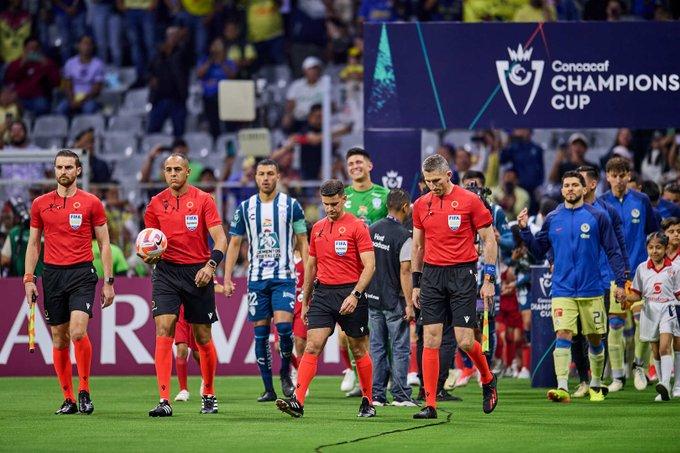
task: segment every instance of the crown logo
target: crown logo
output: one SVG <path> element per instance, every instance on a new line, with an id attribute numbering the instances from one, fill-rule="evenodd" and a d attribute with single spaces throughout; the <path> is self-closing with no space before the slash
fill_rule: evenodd
<path id="1" fill-rule="evenodd" d="M 396 178 L 398 176 L 398 172 L 396 171 L 387 171 L 386 175 L 388 179 L 389 178 Z"/>
<path id="2" fill-rule="evenodd" d="M 529 61 L 533 52 L 533 48 L 524 49 L 520 42 L 519 46 L 518 44 L 517 52 L 510 48 L 507 48 L 510 56 L 511 61 L 517 61 L 515 62 L 525 61 Z"/>

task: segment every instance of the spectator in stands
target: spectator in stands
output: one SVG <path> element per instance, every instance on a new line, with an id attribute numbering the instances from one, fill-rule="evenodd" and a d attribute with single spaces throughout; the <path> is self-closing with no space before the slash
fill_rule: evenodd
<path id="1" fill-rule="evenodd" d="M 418 20 L 425 22 L 426 21 L 445 21 L 449 22 L 462 20 L 463 8 L 463 0 L 430 0 L 423 2 L 419 2 L 417 14 Z"/>
<path id="2" fill-rule="evenodd" d="M 133 241 L 137 234 L 137 228 L 134 209 L 129 202 L 121 197 L 119 182 L 114 180 L 103 190 L 102 199 L 105 209 L 111 242 L 118 244 L 126 256 L 134 254 Z"/>
<path id="3" fill-rule="evenodd" d="M 23 52 L 21 56 L 10 63 L 6 69 L 4 83 L 12 88 L 17 95 L 23 109 L 37 116 L 50 112 L 50 100 L 53 89 L 59 86 L 60 80 L 59 70 L 55 63 L 41 52 L 41 47 L 37 38 L 29 37 L 24 42 Z"/>
<path id="4" fill-rule="evenodd" d="M 588 166 L 597 168 L 597 164 L 590 162 L 585 159 L 585 155 L 588 150 L 588 144 L 587 139 L 582 133 L 573 133 L 568 140 L 568 147 L 566 152 L 561 148 L 558 149 L 549 177 L 550 182 L 556 184 L 560 183 L 563 175 L 568 171 L 573 171 L 582 166 Z"/>
<path id="5" fill-rule="evenodd" d="M 364 68 L 362 62 L 362 49 L 358 46 L 353 46 L 348 51 L 348 59 L 347 64 L 343 69 L 340 74 L 344 92 L 344 105 L 341 106 L 339 114 L 343 122 L 352 124 L 353 131 L 362 131 L 364 123 L 363 110 L 363 80 Z"/>
<path id="6" fill-rule="evenodd" d="M 669 183 L 665 185 L 662 195 L 663 199 L 673 203 L 680 206 L 680 185 L 676 182 L 672 182 L 674 183 Z"/>
<path id="7" fill-rule="evenodd" d="M 21 120 L 21 111 L 17 102 L 15 92 L 6 86 L 0 89 L 0 140 L 4 139 L 6 133 L 8 133 L 8 129 L 14 119 Z"/>
<path id="8" fill-rule="evenodd" d="M 257 193 L 257 189 L 255 186 L 255 166 L 256 162 L 254 157 L 248 156 L 242 160 L 241 168 L 231 174 L 227 180 L 227 182 L 233 183 L 237 182 L 239 187 L 233 187 L 228 191 L 233 195 L 235 200 L 233 206 L 239 206 L 242 201 Z"/>
<path id="9" fill-rule="evenodd" d="M 160 51 L 151 64 L 150 73 L 151 77 L 149 85 L 150 89 L 149 101 L 153 104 L 148 119 L 148 133 L 160 132 L 166 119 L 170 118 L 172 123 L 174 137 L 181 137 L 184 133 L 187 113 L 186 102 L 188 96 L 189 82 L 189 76 L 192 65 L 192 56 L 188 41 L 186 28 L 171 26 L 166 31 L 166 38 L 161 47 Z"/>
<path id="10" fill-rule="evenodd" d="M 531 200 L 530 194 L 519 185 L 518 173 L 515 169 L 509 168 L 504 172 L 501 185 L 492 188 L 492 198 L 494 202 L 501 206 L 505 213 L 508 220 L 516 220 L 517 216 L 524 208 L 529 207 Z"/>
<path id="11" fill-rule="evenodd" d="M 360 23 L 369 22 L 389 22 L 398 20 L 398 16 L 395 10 L 395 2 L 383 0 L 362 0 L 357 19 Z"/>
<path id="12" fill-rule="evenodd" d="M 662 220 L 671 217 L 680 218 L 680 206 L 676 205 L 676 204 L 661 197 L 661 191 L 659 186 L 655 181 L 645 180 L 642 184 L 641 191 L 647 195 L 656 213 L 658 213 L 657 220 L 660 224 Z"/>
<path id="13" fill-rule="evenodd" d="M 645 153 L 641 163 L 640 172 L 643 179 L 662 183 L 666 181 L 668 172 L 670 171 L 677 156 L 677 145 L 672 135 L 666 135 L 664 131 L 656 130 L 652 136 L 651 142 Z"/>
<path id="14" fill-rule="evenodd" d="M 87 128 L 76 135 L 73 147 L 88 150 L 89 160 L 90 182 L 95 183 L 107 183 L 111 182 L 111 170 L 106 162 L 96 156 L 95 138 L 95 130 L 92 128 Z"/>
<path id="15" fill-rule="evenodd" d="M 121 67 L 123 64 L 123 52 L 122 41 L 123 19 L 117 8 L 116 0 L 95 0 L 90 3 L 90 9 L 92 24 L 92 29 L 96 45 L 97 54 L 100 59 L 105 62 L 110 62 L 116 67 Z M 136 45 L 135 42 L 130 45 Z"/>
<path id="16" fill-rule="evenodd" d="M 608 0 L 606 8 L 606 20 L 611 22 L 614 21 L 620 21 L 624 11 L 624 6 L 620 0 Z"/>
<path id="17" fill-rule="evenodd" d="M 607 19 L 607 8 L 608 0 L 586 0 L 584 4 L 582 18 L 586 21 L 603 21 Z"/>
<path id="18" fill-rule="evenodd" d="M 462 147 L 458 147 L 455 152 L 455 157 L 454 161 L 455 167 L 455 171 L 457 172 L 459 180 L 462 181 L 465 177 L 465 173 L 471 168 L 472 164 L 472 157 L 469 151 Z"/>
<path id="19" fill-rule="evenodd" d="M 13 225 L 8 232 L 0 254 L 0 263 L 2 267 L 8 269 L 7 276 L 22 277 L 25 273 L 25 256 L 28 244 L 30 228 L 30 214 L 29 207 L 22 199 L 10 199 L 7 203 L 11 208 L 12 217 L 14 218 Z M 38 276 L 42 275 L 43 267 L 44 251 L 41 243 L 39 256 L 34 275 Z"/>
<path id="20" fill-rule="evenodd" d="M 238 70 L 236 78 L 246 80 L 251 79 L 257 58 L 257 52 L 254 46 L 246 41 L 242 35 L 240 24 L 236 19 L 226 20 L 223 32 L 223 38 L 228 59 L 234 62 L 237 66 Z"/>
<path id="21" fill-rule="evenodd" d="M 513 22 L 549 22 L 557 20 L 557 13 L 554 5 L 547 0 L 530 0 L 529 2 L 519 8 L 516 12 L 513 18 Z"/>
<path id="22" fill-rule="evenodd" d="M 577 21 L 581 20 L 581 16 L 579 8 L 574 0 L 556 0 L 554 2 L 557 14 L 557 20 L 562 21 Z"/>
<path id="23" fill-rule="evenodd" d="M 290 63 L 293 70 L 293 74 L 295 78 L 303 76 L 303 72 L 301 66 L 305 58 L 312 56 L 322 58 L 327 45 L 327 35 L 326 26 L 327 8 L 325 4 L 330 4 L 331 2 L 319 0 L 305 0 L 307 1 L 293 2 L 290 14 L 290 25 L 288 37 L 290 41 Z"/>
<path id="24" fill-rule="evenodd" d="M 297 132 L 301 130 L 313 105 L 322 103 L 323 95 L 320 79 L 322 72 L 322 65 L 321 60 L 313 56 L 308 56 L 301 65 L 305 76 L 296 80 L 289 87 L 286 98 L 287 100 L 282 125 L 284 129 L 289 132 Z"/>
<path id="25" fill-rule="evenodd" d="M 148 62 L 152 62 L 156 54 L 155 47 L 155 28 L 154 13 L 157 10 L 158 0 L 117 0 L 118 9 L 124 13 L 125 23 L 127 38 L 130 48 L 132 61 L 135 66 L 137 74 L 137 80 L 136 84 L 141 85 L 146 79 Z"/>
<path id="26" fill-rule="evenodd" d="M 600 167 L 603 172 L 607 163 L 614 155 L 614 150 L 618 150 L 617 155 L 628 159 L 633 163 L 633 154 L 631 150 L 633 137 L 631 130 L 627 128 L 620 128 L 617 132 L 614 143 L 606 154 L 600 158 Z M 629 157 L 624 154 L 623 149 L 625 149 L 628 153 Z M 622 149 L 616 147 L 622 147 Z"/>
<path id="27" fill-rule="evenodd" d="M 1 165 L 0 176 L 4 179 L 14 179 L 28 182 L 43 179 L 47 176 L 46 164 L 38 163 L 10 163 Z M 15 120 L 10 124 L 9 131 L 9 140 L 3 148 L 3 151 L 10 151 L 14 152 L 23 151 L 36 151 L 40 149 L 30 143 L 26 125 L 21 121 Z M 8 197 L 12 196 L 27 199 L 28 192 L 26 186 L 18 185 L 7 186 L 5 193 Z"/>
<path id="28" fill-rule="evenodd" d="M 30 14 L 22 8 L 22 0 L 8 0 L 7 9 L 0 14 L 0 64 L 6 64 L 22 56 L 22 46 L 26 39 L 31 35 L 32 27 L 32 19 Z"/>
<path id="29" fill-rule="evenodd" d="M 248 36 L 248 41 L 254 45 L 258 56 L 258 62 L 260 66 L 275 65 L 280 65 L 285 63 L 285 50 L 284 27 L 283 18 L 280 11 L 281 2 L 277 0 L 244 0 L 246 11 L 246 17 Z"/>
<path id="30" fill-rule="evenodd" d="M 219 81 L 234 78 L 237 72 L 237 68 L 236 64 L 228 59 L 223 41 L 217 37 L 211 44 L 209 54 L 201 58 L 198 63 L 196 72 L 197 76 L 201 81 L 204 111 L 208 120 L 210 132 L 215 140 L 221 134 L 221 122 L 219 117 L 218 96 L 218 87 Z"/>
<path id="31" fill-rule="evenodd" d="M 176 17 L 178 24 L 186 27 L 192 35 L 192 41 L 194 45 L 194 51 L 197 56 L 206 54 L 209 37 L 209 31 L 215 15 L 216 2 L 212 1 L 180 0 L 181 8 Z"/>
<path id="32" fill-rule="evenodd" d="M 532 198 L 535 190 L 544 183 L 545 175 L 545 171 L 543 167 L 543 149 L 531 140 L 531 129 L 515 129 L 510 137 L 510 142 L 506 148 L 501 151 L 501 166 L 512 168 L 516 170 L 521 169 L 522 171 L 518 172 L 519 180 L 519 186 L 526 190 Z M 531 204 L 533 208 L 537 208 L 538 205 Z"/>
<path id="33" fill-rule="evenodd" d="M 445 142 L 440 144 L 437 148 L 436 153 L 444 157 L 454 173 L 452 178 L 456 184 L 460 179 L 456 171 L 455 159 L 456 157 L 456 148 L 454 144 Z"/>
<path id="34" fill-rule="evenodd" d="M 104 75 L 104 63 L 98 58 L 94 56 L 94 43 L 92 37 L 84 34 L 80 39 L 78 46 L 78 54 L 67 61 L 63 69 L 64 87 L 66 98 L 57 106 L 57 111 L 64 115 L 71 115 L 79 113 L 89 114 L 97 112 L 101 107 L 96 99 L 99 95 L 103 87 Z"/>
<path id="35" fill-rule="evenodd" d="M 61 40 L 60 51 L 62 62 L 66 62 L 73 54 L 74 50 L 74 43 L 78 41 L 85 33 L 86 19 L 86 6 L 84 0 L 52 0 L 54 18 Z"/>
<path id="36" fill-rule="evenodd" d="M 141 170 L 140 182 L 144 183 L 148 183 L 155 179 L 159 181 L 163 180 L 163 170 L 162 166 L 165 159 L 161 159 L 160 170 L 158 179 L 152 176 L 154 163 L 158 157 L 162 156 L 166 157 L 174 153 L 178 153 L 189 157 L 189 149 L 186 141 L 180 138 L 176 138 L 173 142 L 171 146 L 167 146 L 160 144 L 153 147 L 149 152 Z M 189 164 L 190 172 L 187 181 L 191 184 L 197 183 L 200 179 L 201 173 L 203 169 L 203 165 L 198 161 L 190 159 Z"/>

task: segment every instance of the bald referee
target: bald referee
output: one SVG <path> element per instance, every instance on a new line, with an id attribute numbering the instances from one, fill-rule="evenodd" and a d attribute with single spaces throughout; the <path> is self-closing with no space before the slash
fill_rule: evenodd
<path id="1" fill-rule="evenodd" d="M 78 412 L 89 415 L 94 411 L 89 384 L 92 348 L 87 332 L 88 323 L 92 315 L 92 309 L 98 277 L 92 264 L 93 258 L 91 243 L 93 230 L 99 246 L 105 275 L 101 303 L 103 308 L 112 304 L 114 296 L 112 265 L 112 258 L 106 217 L 102 203 L 96 196 L 77 188 L 76 181 L 82 170 L 78 155 L 70 150 L 61 150 L 56 155 L 54 165 L 57 189 L 35 199 L 31 207 L 30 234 L 26 252 L 24 281 L 27 300 L 29 304 L 38 296 L 34 272 L 41 248 L 41 237 L 44 231 L 45 256 L 42 283 L 44 294 L 44 316 L 51 329 L 53 344 L 53 363 L 65 400 L 55 414 L 60 415 L 74 414 Z M 72 365 L 69 352 L 70 341 L 73 341 L 79 380 L 78 405 L 76 406 L 72 385 Z"/>
<path id="2" fill-rule="evenodd" d="M 411 254 L 413 279 L 413 299 L 416 306 L 421 308 L 421 318 L 424 329 L 424 347 L 422 359 L 426 406 L 423 410 L 413 416 L 417 419 L 428 419 L 437 418 L 436 405 L 436 394 L 439 369 L 439 350 L 442 340 L 443 324 L 448 314 L 452 315 L 455 335 L 459 348 L 465 351 L 480 372 L 483 391 L 483 411 L 490 414 L 497 404 L 496 379 L 490 371 L 480 344 L 474 337 L 474 329 L 477 325 L 476 307 L 477 293 L 476 273 L 478 256 L 474 241 L 477 232 L 484 245 L 484 280 L 479 294 L 487 307 L 493 301 L 497 254 L 497 245 L 490 212 L 476 194 L 455 185 L 451 181 L 452 172 L 446 160 L 441 155 L 432 155 L 425 159 L 422 165 L 424 180 L 431 192 L 416 199 L 413 208 L 413 249 Z"/>
<path id="3" fill-rule="evenodd" d="M 146 263 L 157 263 L 152 276 L 152 307 L 156 329 L 155 363 L 160 401 L 148 414 L 152 417 L 172 416 L 172 409 L 169 403 L 172 356 L 175 328 L 180 308 L 183 304 L 185 318 L 191 325 L 200 355 L 200 365 L 204 388 L 200 414 L 214 414 L 218 412 L 217 400 L 213 385 L 217 362 L 216 352 L 211 335 L 211 324 L 217 321 L 213 280 L 216 269 L 224 257 L 226 246 L 226 237 L 214 200 L 210 195 L 187 183 L 190 171 L 188 159 L 183 154 L 172 154 L 164 162 L 164 175 L 168 188 L 152 198 L 147 207 L 144 219 L 146 227 L 160 229 L 168 238 L 168 247 L 160 259 L 150 259 Z M 212 252 L 208 247 L 208 235 L 212 238 L 214 245 Z"/>

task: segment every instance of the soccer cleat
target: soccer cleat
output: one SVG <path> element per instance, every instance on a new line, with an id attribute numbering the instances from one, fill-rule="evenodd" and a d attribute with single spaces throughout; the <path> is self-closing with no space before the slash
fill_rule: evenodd
<path id="1" fill-rule="evenodd" d="M 367 397 L 363 397 L 361 403 L 357 417 L 368 418 L 376 416 L 376 411 L 374 405 L 370 403 Z"/>
<path id="2" fill-rule="evenodd" d="M 290 374 L 285 374 L 280 376 L 282 391 L 285 397 L 291 398 L 295 391 L 295 386 L 292 381 Z"/>
<path id="3" fill-rule="evenodd" d="M 461 374 L 457 381 L 456 382 L 455 387 L 460 387 L 465 386 L 467 385 L 474 374 L 474 369 L 470 368 L 465 368 L 467 369 L 462 370 Z"/>
<path id="4" fill-rule="evenodd" d="M 349 392 L 355 387 L 356 377 L 353 369 L 348 368 L 343 371 L 344 376 L 340 386 L 340 390 L 344 392 Z"/>
<path id="5" fill-rule="evenodd" d="M 571 396 L 571 397 L 576 398 L 582 398 L 589 394 L 589 392 L 590 388 L 588 383 L 586 382 L 581 382 L 576 390 Z"/>
<path id="6" fill-rule="evenodd" d="M 529 379 L 531 378 L 531 374 L 530 372 L 526 367 L 522 367 L 517 377 L 519 379 Z"/>
<path id="7" fill-rule="evenodd" d="M 379 407 L 388 406 L 389 404 L 389 403 L 377 400 L 374 400 L 373 403 L 374 406 Z"/>
<path id="8" fill-rule="evenodd" d="M 267 402 L 276 401 L 277 397 L 276 393 L 272 390 L 272 391 L 265 390 L 261 395 L 261 396 L 257 398 L 257 402 Z"/>
<path id="9" fill-rule="evenodd" d="M 460 377 L 461 371 L 457 369 L 449 369 L 448 374 L 448 376 L 444 384 L 444 389 L 447 390 L 451 390 L 455 388 L 455 384 L 459 377 Z"/>
<path id="10" fill-rule="evenodd" d="M 436 401 L 439 402 L 454 401 L 458 402 L 463 401 L 460 397 L 453 395 L 447 392 L 446 390 L 442 389 L 436 395 Z"/>
<path id="11" fill-rule="evenodd" d="M 483 412 L 486 414 L 493 412 L 496 406 L 498 401 L 497 386 L 497 378 L 494 374 L 491 381 L 487 384 L 483 384 L 482 388 L 483 396 Z"/>
<path id="12" fill-rule="evenodd" d="M 418 405 L 414 402 L 409 400 L 405 400 L 403 401 L 394 401 L 392 402 L 392 406 L 399 407 L 418 407 Z"/>
<path id="13" fill-rule="evenodd" d="M 589 393 L 590 401 L 593 402 L 600 402 L 605 400 L 605 396 L 604 392 L 602 392 L 600 388 L 598 388 L 592 387 L 594 388 L 589 388 L 588 393 Z"/>
<path id="14" fill-rule="evenodd" d="M 185 402 L 189 400 L 190 395 L 188 391 L 189 390 L 183 389 L 177 394 L 174 400 L 176 401 L 180 401 Z"/>
<path id="15" fill-rule="evenodd" d="M 621 391 L 624 387 L 625 382 L 625 378 L 615 378 L 607 387 L 609 392 L 616 392 Z"/>
<path id="16" fill-rule="evenodd" d="M 75 402 L 69 399 L 68 399 L 63 402 L 63 403 L 59 409 L 53 414 L 58 415 L 67 415 L 74 414 L 78 412 L 78 408 Z"/>
<path id="17" fill-rule="evenodd" d="M 663 400 L 661 395 L 659 394 L 657 394 L 654 400 L 656 402 L 662 402 Z"/>
<path id="18" fill-rule="evenodd" d="M 557 389 L 552 389 L 547 392 L 547 398 L 553 402 L 570 403 L 571 399 L 567 390 L 559 388 Z"/>
<path id="19" fill-rule="evenodd" d="M 202 397 L 200 414 L 218 414 L 218 403 L 217 398 L 213 395 L 204 395 Z"/>
<path id="20" fill-rule="evenodd" d="M 294 418 L 299 418 L 303 416 L 304 412 L 304 407 L 294 396 L 289 399 L 276 399 L 276 405 L 279 410 L 289 415 Z"/>
<path id="21" fill-rule="evenodd" d="M 680 387 L 677 387 L 675 385 L 672 391 L 672 397 L 675 398 L 680 398 Z"/>
<path id="22" fill-rule="evenodd" d="M 161 400 L 157 406 L 149 412 L 149 417 L 167 417 L 172 416 L 172 408 L 167 400 Z"/>
<path id="23" fill-rule="evenodd" d="M 94 410 L 94 406 L 91 400 L 89 392 L 83 390 L 78 393 L 78 411 L 83 414 L 90 415 Z"/>
<path id="24" fill-rule="evenodd" d="M 430 406 L 427 406 L 424 408 L 419 412 L 413 415 L 414 420 L 415 419 L 436 419 L 437 417 L 437 412 L 435 408 Z"/>
<path id="25" fill-rule="evenodd" d="M 637 364 L 634 364 L 633 367 L 634 382 L 634 386 L 638 391 L 642 391 L 646 389 L 647 385 L 647 378 L 644 371 L 643 367 Z"/>
<path id="26" fill-rule="evenodd" d="M 407 374 L 407 384 L 410 386 L 418 386 L 420 385 L 420 381 L 418 377 L 418 373 L 414 372 L 412 372 Z"/>
<path id="27" fill-rule="evenodd" d="M 362 392 L 360 387 L 356 386 L 353 389 L 345 394 L 346 397 L 358 397 L 362 396 Z"/>
<path id="28" fill-rule="evenodd" d="M 656 389 L 657 393 L 661 396 L 662 401 L 669 401 L 671 397 L 670 396 L 670 392 L 667 386 L 660 382 L 656 384 Z"/>

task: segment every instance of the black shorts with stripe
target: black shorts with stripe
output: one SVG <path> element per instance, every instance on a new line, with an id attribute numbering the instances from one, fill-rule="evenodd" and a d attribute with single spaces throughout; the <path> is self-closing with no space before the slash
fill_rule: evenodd
<path id="1" fill-rule="evenodd" d="M 355 310 L 351 314 L 341 315 L 340 310 L 343 302 L 353 291 L 355 284 L 333 285 L 328 285 L 318 284 L 314 288 L 310 305 L 307 315 L 308 321 L 308 330 L 319 328 L 330 328 L 332 331 L 338 323 L 347 336 L 354 338 L 359 338 L 368 335 L 368 304 L 365 294 L 360 298 Z"/>
<path id="2" fill-rule="evenodd" d="M 152 308 L 153 316 L 168 314 L 179 315 L 180 304 L 184 306 L 184 313 L 186 321 L 193 324 L 211 324 L 218 320 L 215 305 L 214 283 L 210 282 L 205 286 L 197 287 L 195 283 L 195 275 L 205 264 L 178 264 L 160 260 L 156 265 L 152 275 Z"/>
<path id="3" fill-rule="evenodd" d="M 428 264 L 424 265 L 421 283 L 420 298 L 422 325 L 445 323 L 449 311 L 454 327 L 460 327 L 477 328 L 476 302 L 477 298 L 477 289 L 476 262 L 447 266 L 437 266 Z"/>
<path id="4" fill-rule="evenodd" d="M 86 312 L 91 319 L 92 311 L 98 279 L 96 272 L 91 262 L 84 262 L 71 265 L 60 266 L 60 265 L 45 264 L 42 279 L 44 299 L 44 316 L 48 325 L 60 325 L 70 321 L 70 312 L 75 311 Z"/>

